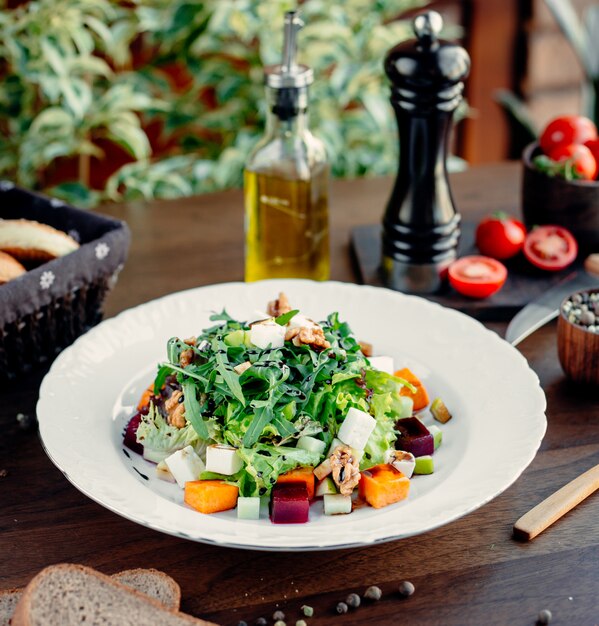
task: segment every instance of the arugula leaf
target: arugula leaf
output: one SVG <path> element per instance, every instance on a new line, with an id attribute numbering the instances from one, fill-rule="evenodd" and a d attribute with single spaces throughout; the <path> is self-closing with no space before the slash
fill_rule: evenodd
<path id="1" fill-rule="evenodd" d="M 285 326 L 293 317 L 299 313 L 299 310 L 292 310 L 275 318 L 275 322 L 281 326 Z"/>
<path id="2" fill-rule="evenodd" d="M 222 341 L 216 339 L 213 343 L 213 349 L 215 353 L 216 369 L 223 379 L 232 394 L 243 406 L 247 403 L 239 381 L 239 377 L 233 370 L 227 358 L 227 345 Z"/>
<path id="3" fill-rule="evenodd" d="M 164 364 L 159 367 L 156 377 L 154 381 L 154 386 L 153 390 L 155 395 L 159 394 L 162 388 L 165 383 L 166 379 L 172 371 L 170 365 Z"/>
<path id="4" fill-rule="evenodd" d="M 196 396 L 196 387 L 194 383 L 191 379 L 188 379 L 182 383 L 182 389 L 184 396 L 185 416 L 201 439 L 205 440 L 209 439 L 209 434 L 207 426 L 204 422 L 202 416 L 201 408 Z"/>
<path id="5" fill-rule="evenodd" d="M 257 441 L 265 427 L 274 419 L 274 413 L 272 407 L 268 406 L 261 406 L 256 409 L 254 418 L 247 430 L 243 439 L 243 443 L 244 447 L 252 447 Z"/>

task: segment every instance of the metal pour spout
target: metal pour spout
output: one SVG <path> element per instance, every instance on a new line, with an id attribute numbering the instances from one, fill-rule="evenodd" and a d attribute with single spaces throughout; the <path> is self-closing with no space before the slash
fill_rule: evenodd
<path id="1" fill-rule="evenodd" d="M 299 11 L 289 11 L 285 13 L 284 24 L 284 41 L 281 68 L 283 74 L 293 75 L 297 73 L 297 65 L 296 61 L 297 53 L 297 34 L 304 24 L 299 15 Z"/>

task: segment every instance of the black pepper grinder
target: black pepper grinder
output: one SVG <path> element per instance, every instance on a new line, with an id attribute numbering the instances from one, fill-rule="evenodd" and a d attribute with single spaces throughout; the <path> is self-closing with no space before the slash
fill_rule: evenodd
<path id="1" fill-rule="evenodd" d="M 462 99 L 463 80 L 469 72 L 470 58 L 465 49 L 457 44 L 437 39 L 443 24 L 441 16 L 434 10 L 415 16 L 413 24 L 416 39 L 398 45 L 389 51 L 385 60 L 385 70 L 391 82 L 391 101 L 396 114 L 399 132 L 400 158 L 398 173 L 383 221 L 383 248 L 382 271 L 385 284 L 394 289 L 410 293 L 429 294 L 440 290 L 448 266 L 456 257 L 456 250 L 460 233 L 460 217 L 455 208 L 447 176 L 446 161 L 453 114 Z"/>

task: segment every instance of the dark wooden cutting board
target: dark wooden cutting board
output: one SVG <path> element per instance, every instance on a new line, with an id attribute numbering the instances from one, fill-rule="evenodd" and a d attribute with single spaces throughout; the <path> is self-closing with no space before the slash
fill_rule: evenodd
<path id="1" fill-rule="evenodd" d="M 559 272 L 544 272 L 533 267 L 519 254 L 515 259 L 508 260 L 505 264 L 508 269 L 508 277 L 502 289 L 491 297 L 480 300 L 471 299 L 460 295 L 448 286 L 441 293 L 425 297 L 441 304 L 461 311 L 481 320 L 494 321 L 508 321 L 524 306 L 541 295 L 546 291 L 572 274 L 579 266 L 572 266 Z M 362 225 L 353 229 L 351 237 L 352 250 L 357 268 L 359 280 L 364 284 L 383 286 L 379 271 L 381 255 L 381 225 Z M 462 226 L 462 234 L 458 250 L 459 257 L 479 253 L 474 242 L 475 223 L 465 222 Z"/>

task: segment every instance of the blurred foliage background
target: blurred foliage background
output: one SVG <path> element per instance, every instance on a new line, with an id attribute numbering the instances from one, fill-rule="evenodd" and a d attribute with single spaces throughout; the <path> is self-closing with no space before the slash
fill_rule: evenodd
<path id="1" fill-rule="evenodd" d="M 131 0 L 120 2 L 105 0 L 31 0 L 11 9 L 0 3 L 0 176 L 30 188 L 43 190 L 84 207 L 109 199 L 169 198 L 240 186 L 245 157 L 262 132 L 265 114 L 262 66 L 280 62 L 283 14 L 298 3 L 285 0 Z M 349 0 L 334 4 L 326 0 L 306 0 L 300 4 L 306 26 L 300 34 L 300 61 L 313 67 L 316 79 L 311 91 L 310 121 L 312 129 L 327 144 L 335 177 L 389 174 L 396 170 L 396 131 L 382 64 L 387 49 L 412 35 L 409 21 L 398 19 L 407 11 L 426 4 L 423 0 Z"/>

